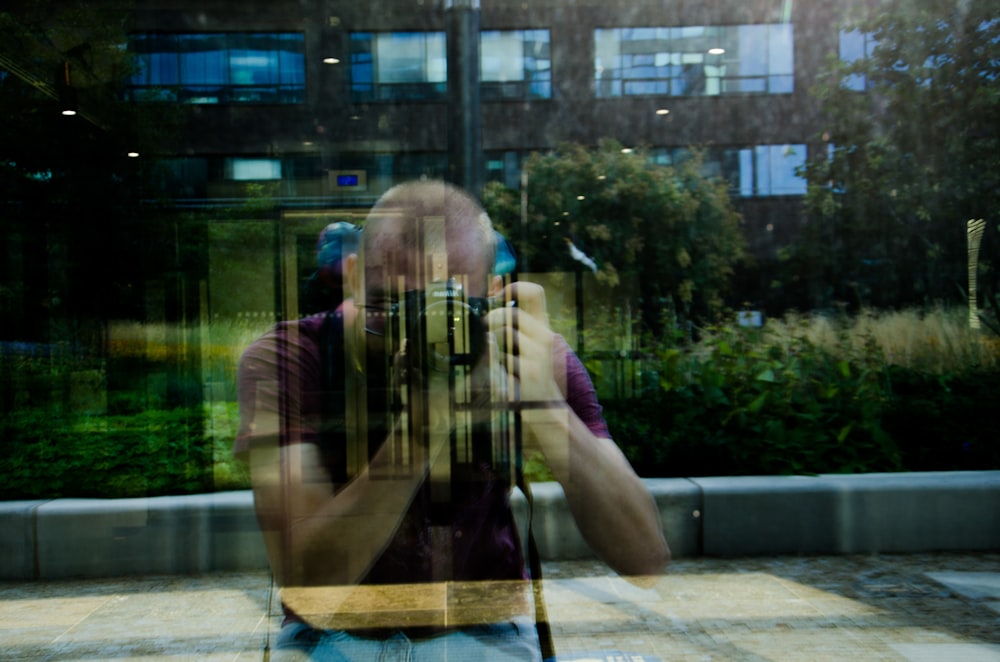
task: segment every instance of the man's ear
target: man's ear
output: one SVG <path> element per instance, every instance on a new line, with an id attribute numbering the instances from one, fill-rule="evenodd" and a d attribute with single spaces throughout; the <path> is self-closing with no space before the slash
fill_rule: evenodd
<path id="1" fill-rule="evenodd" d="M 500 275 L 495 275 L 491 277 L 489 286 L 488 291 L 488 296 L 493 297 L 498 295 L 504 287 L 503 279 Z"/>

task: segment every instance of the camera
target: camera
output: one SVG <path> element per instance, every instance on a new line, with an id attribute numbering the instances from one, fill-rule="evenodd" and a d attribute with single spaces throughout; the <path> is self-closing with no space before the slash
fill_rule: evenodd
<path id="1" fill-rule="evenodd" d="M 397 309 L 397 314 L 390 322 L 400 325 L 392 331 L 400 331 L 406 342 L 407 366 L 424 378 L 432 373 L 451 373 L 458 369 L 475 367 L 487 350 L 487 332 L 484 318 L 490 309 L 490 299 L 477 297 L 465 298 L 463 288 L 452 279 L 432 283 L 424 290 L 409 291 L 404 296 L 402 310 Z"/>
<path id="2" fill-rule="evenodd" d="M 430 468 L 429 480 L 433 500 L 444 507 L 487 477 L 512 484 L 518 456 L 514 422 L 508 400 L 506 373 L 497 361 L 489 357 L 491 343 L 485 317 L 495 306 L 516 304 L 485 297 L 467 297 L 461 284 L 454 279 L 429 283 L 424 290 L 412 290 L 401 294 L 391 308 L 386 330 L 389 351 L 395 356 L 402 356 L 406 374 L 399 385 L 397 409 L 412 421 L 436 421 L 434 425 L 420 429 L 409 427 L 410 443 L 429 444 L 430 435 L 447 434 L 449 458 L 439 458 Z"/>

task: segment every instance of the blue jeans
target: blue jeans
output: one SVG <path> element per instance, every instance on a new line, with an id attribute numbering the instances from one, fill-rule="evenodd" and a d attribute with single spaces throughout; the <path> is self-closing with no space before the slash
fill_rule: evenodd
<path id="1" fill-rule="evenodd" d="M 344 630 L 319 630 L 302 623 L 288 623 L 283 627 L 275 645 L 273 660 L 294 659 L 322 662 L 438 662 L 450 660 L 461 662 L 484 660 L 488 662 L 513 661 L 541 662 L 541 651 L 534 623 L 529 617 L 514 622 L 467 627 L 428 637 L 411 639 L 402 631 L 392 632 L 383 637 L 360 636 Z"/>

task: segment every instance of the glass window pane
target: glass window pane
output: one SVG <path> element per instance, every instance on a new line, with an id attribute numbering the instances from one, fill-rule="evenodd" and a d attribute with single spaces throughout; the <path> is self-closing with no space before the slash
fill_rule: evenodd
<path id="1" fill-rule="evenodd" d="M 864 36 L 858 29 L 848 31 L 842 29 L 839 34 L 839 56 L 842 61 L 847 62 L 852 62 L 865 56 L 865 41 Z"/>
<path id="2" fill-rule="evenodd" d="M 227 176 L 234 181 L 248 181 L 281 180 L 281 163 L 279 159 L 250 158 L 230 158 L 227 164 Z"/>
<path id="3" fill-rule="evenodd" d="M 796 144 L 770 146 L 770 174 L 769 178 L 771 195 L 804 195 L 806 191 L 806 181 L 796 173 L 796 169 L 805 165 L 806 150 L 805 145 Z"/>
<path id="4" fill-rule="evenodd" d="M 737 74 L 743 76 L 766 75 L 768 71 L 768 25 L 742 25 L 737 27 L 738 35 L 738 60 L 736 64 Z"/>
<path id="5" fill-rule="evenodd" d="M 426 82 L 437 83 L 446 83 L 447 79 L 447 66 L 446 43 L 445 33 L 444 32 L 426 34 L 427 62 L 426 68 L 427 74 Z"/>
<path id="6" fill-rule="evenodd" d="M 750 197 L 754 195 L 755 188 L 754 165 L 754 152 L 750 149 L 741 149 L 739 152 L 739 192 L 742 197 Z"/>
<path id="7" fill-rule="evenodd" d="M 773 94 L 786 93 L 790 93 L 794 92 L 794 76 L 770 76 L 768 79 L 767 91 Z"/>
<path id="8" fill-rule="evenodd" d="M 279 46 L 279 73 L 281 85 L 289 85 L 304 86 L 305 80 L 304 37 L 300 34 L 287 34 L 282 36 Z"/>
<path id="9" fill-rule="evenodd" d="M 789 24 L 775 24 L 770 26 L 769 35 L 769 74 L 794 74 L 793 26 Z"/>
<path id="10" fill-rule="evenodd" d="M 230 41 L 229 61 L 230 65 L 230 78 L 233 84 L 241 85 L 260 84 L 274 84 L 279 82 L 278 51 L 270 35 L 243 34 L 234 36 Z"/>
<path id="11" fill-rule="evenodd" d="M 521 32 L 497 32 L 482 32 L 480 45 L 481 51 L 481 80 L 485 82 L 500 82 L 524 80 L 525 74 L 524 42 Z"/>
<path id="12" fill-rule="evenodd" d="M 427 81 L 427 46 L 425 36 L 420 33 L 392 33 L 377 35 L 375 52 L 376 72 L 376 82 L 385 84 L 423 82 Z"/>
<path id="13" fill-rule="evenodd" d="M 187 34 L 179 37 L 181 83 L 186 86 L 197 85 L 223 85 L 228 83 L 228 52 L 224 35 L 211 35 Z"/>

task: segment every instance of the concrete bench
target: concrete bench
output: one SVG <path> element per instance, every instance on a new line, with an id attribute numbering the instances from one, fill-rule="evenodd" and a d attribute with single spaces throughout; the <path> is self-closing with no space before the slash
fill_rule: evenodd
<path id="1" fill-rule="evenodd" d="M 674 557 L 944 551 L 1000 549 L 1000 471 L 847 475 L 731 477 L 645 480 L 658 508 Z M 267 568 L 267 562 L 253 510 L 251 491 L 117 500 L 80 499 L 0 502 L 0 579 L 18 580 L 158 574 L 182 574 Z M 532 525 L 542 560 L 573 560 L 593 557 L 571 518 L 561 487 L 553 482 L 533 485 Z M 528 509 L 523 495 L 516 493 L 513 502 L 520 526 L 527 526 Z"/>

